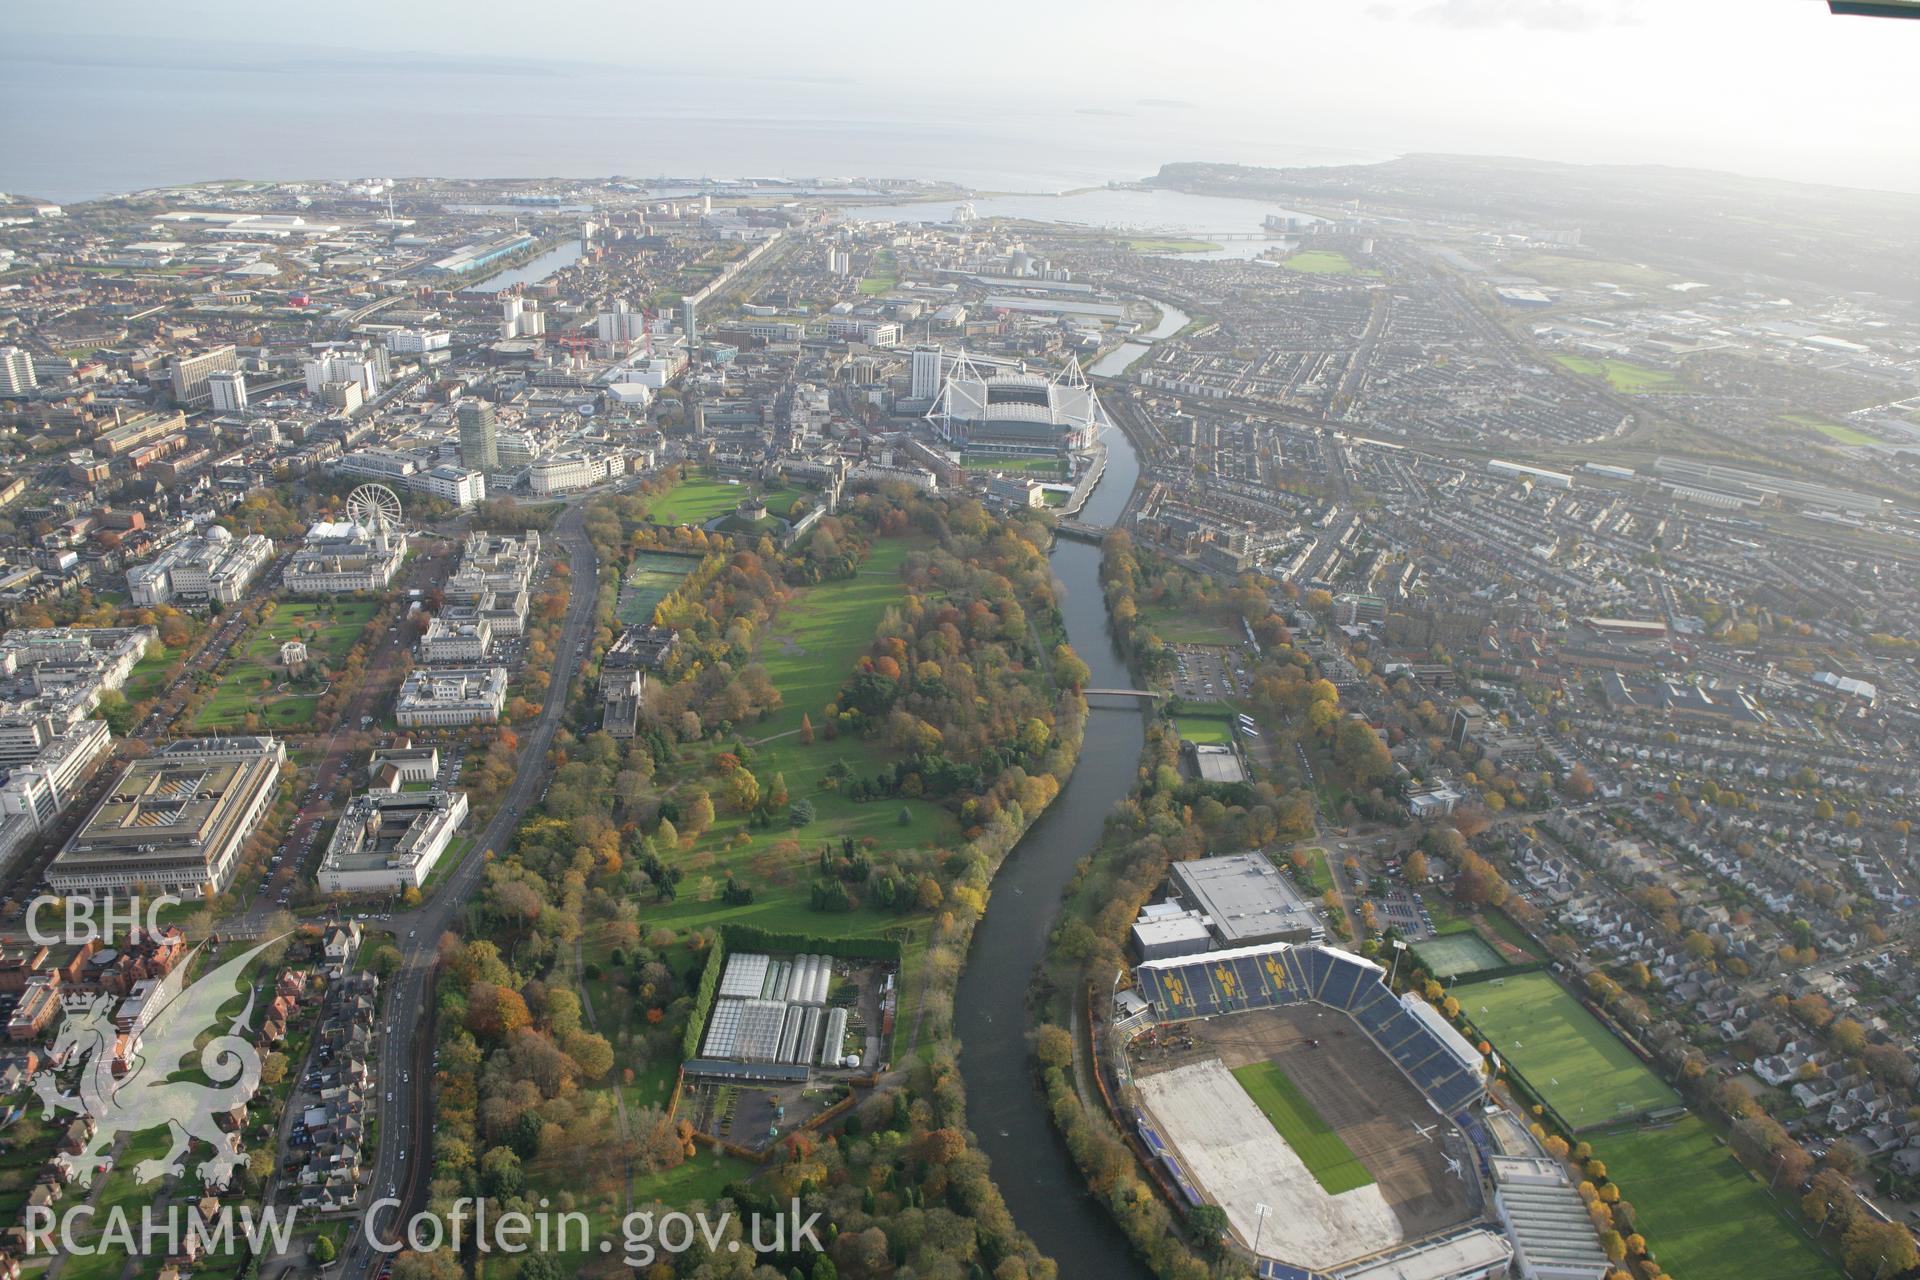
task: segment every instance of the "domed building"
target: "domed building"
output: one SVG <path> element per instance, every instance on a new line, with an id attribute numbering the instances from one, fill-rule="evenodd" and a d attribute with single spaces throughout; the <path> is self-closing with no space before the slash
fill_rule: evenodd
<path id="1" fill-rule="evenodd" d="M 238 538 L 223 526 L 211 525 L 200 535 L 188 537 L 170 546 L 149 562 L 129 568 L 126 575 L 131 602 L 140 608 L 175 603 L 190 606 L 237 603 L 274 555 L 274 543 L 262 534 L 247 534 Z"/>

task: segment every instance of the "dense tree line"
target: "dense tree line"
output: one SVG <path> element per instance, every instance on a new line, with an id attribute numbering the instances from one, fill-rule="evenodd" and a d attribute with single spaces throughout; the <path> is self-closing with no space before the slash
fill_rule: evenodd
<path id="1" fill-rule="evenodd" d="M 1036 1066 L 1047 1089 L 1052 1116 L 1092 1190 L 1157 1275 L 1173 1280 L 1195 1280 L 1213 1274 L 1221 1226 L 1208 1215 L 1177 1217 L 1145 1179 L 1137 1159 L 1102 1110 L 1084 1107 L 1073 1079 L 1072 1006 L 1084 989 L 1107 991 L 1126 966 L 1125 946 L 1130 926 L 1163 883 L 1172 862 L 1245 849 L 1255 808 L 1270 808 L 1278 797 L 1263 783 L 1226 799 L 1214 788 L 1182 781 L 1177 769 L 1178 739 L 1170 726 L 1155 725 L 1148 733 L 1139 784 L 1110 817 L 1100 846 L 1080 865 L 1049 943 L 1032 1041 Z"/>
<path id="2" fill-rule="evenodd" d="M 833 1135 L 791 1137 L 766 1175 L 725 1195 L 738 1208 L 766 1195 L 795 1195 L 828 1214 L 827 1252 L 814 1260 L 695 1249 L 658 1274 L 835 1276 L 1050 1277 L 1054 1269 L 1017 1230 L 964 1130 L 964 1106 L 950 1038 L 953 987 L 994 870 L 1072 767 L 1084 720 L 1084 664 L 1041 638 L 1058 630 L 1039 522 L 1001 524 L 969 501 L 931 500 L 905 491 L 862 495 L 819 525 L 798 552 L 643 524 L 647 493 L 596 503 L 587 527 L 611 557 L 596 600 L 597 644 L 612 637 L 612 599 L 626 555 L 670 548 L 700 554 L 699 568 L 655 616 L 681 629 L 682 646 L 649 704 L 649 727 L 629 742 L 563 727 L 550 752 L 553 782 L 465 913 L 463 938 L 443 942 L 437 992 L 441 1057 L 433 1190 L 437 1208 L 456 1195 L 487 1196 L 501 1211 L 524 1206 L 533 1186 L 566 1185 L 569 1204 L 615 1196 L 626 1175 L 672 1168 L 692 1150 L 686 1125 L 646 1108 L 623 1131 L 603 1083 L 677 1056 L 712 937 L 647 927 L 648 907 L 688 893 L 744 905 L 758 886 L 730 873 L 718 881 L 697 842 L 722 814 L 742 816 L 749 828 L 790 828 L 751 862 L 769 878 L 802 873 L 846 910 L 868 905 L 924 921 L 923 991 L 914 991 L 922 1052 L 903 1085 L 882 1090 Z M 753 661 L 757 637 L 798 584 L 858 569 L 876 538 L 912 533 L 925 540 L 903 569 L 909 597 L 884 620 L 849 687 L 872 675 L 892 681 L 883 715 L 863 720 L 821 708 L 822 733 L 874 732 L 900 751 L 903 770 L 859 782 L 893 794 L 937 794 L 963 818 L 960 844 L 876 852 L 851 842 L 802 844 L 812 804 L 757 768 L 755 750 L 731 730 L 778 705 L 778 693 Z M 616 1009 L 595 1004 L 607 1035 L 586 1029 L 580 983 L 608 983 Z M 607 965 L 578 965 L 578 943 L 588 926 L 614 943 Z M 448 1258 L 407 1259 L 395 1274 L 444 1274 Z M 488 755 L 483 771 L 510 764 L 510 744 Z"/>
<path id="3" fill-rule="evenodd" d="M 1267 585 L 1256 575 L 1244 575 L 1231 585 L 1189 570 L 1147 548 L 1139 547 L 1125 531 L 1114 531 L 1104 539 L 1101 575 L 1111 623 L 1139 673 L 1148 677 L 1164 675 L 1174 667 L 1174 652 L 1143 613 L 1149 610 L 1172 610 L 1183 616 L 1207 617 L 1236 628 L 1243 620 L 1264 649 L 1290 643 L 1291 636 L 1282 619 L 1271 607 Z"/>

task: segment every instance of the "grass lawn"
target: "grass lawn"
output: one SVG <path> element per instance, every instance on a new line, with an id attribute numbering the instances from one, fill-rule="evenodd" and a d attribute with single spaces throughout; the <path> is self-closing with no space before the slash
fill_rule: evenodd
<path id="1" fill-rule="evenodd" d="M 907 928 L 897 985 L 902 994 L 900 1006 L 903 1012 L 896 1020 L 886 1056 L 889 1062 L 905 1065 L 908 1046 L 914 1032 L 913 1010 L 918 1008 L 926 980 L 926 963 L 930 930 L 923 920 L 916 920 Z M 931 1065 L 936 1052 L 936 1037 L 924 1034 L 917 1048 L 917 1056 L 922 1065 Z"/>
<path id="2" fill-rule="evenodd" d="M 1625 287 L 1658 288 L 1674 278 L 1662 272 L 1628 263 L 1549 254 L 1539 254 L 1511 261 L 1503 269 L 1509 273 L 1531 277 L 1544 283 L 1566 287 L 1587 287 L 1599 281 Z"/>
<path id="3" fill-rule="evenodd" d="M 1208 252 L 1218 251 L 1222 246 L 1212 241 L 1188 238 L 1130 238 L 1125 243 L 1135 252 L 1153 254 Z"/>
<path id="4" fill-rule="evenodd" d="M 784 607 L 763 638 L 759 656 L 783 696 L 783 706 L 755 728 L 750 736 L 763 738 L 799 728 L 802 714 L 810 715 L 818 728 L 824 705 L 834 699 L 860 657 L 873 642 L 874 631 L 887 609 L 905 598 L 905 585 L 899 574 L 911 546 L 905 538 L 879 539 L 854 579 L 826 582 L 802 591 Z M 822 738 L 815 743 L 830 750 L 850 746 L 849 742 L 827 743 Z"/>
<path id="5" fill-rule="evenodd" d="M 160 1126 L 132 1135 L 110 1171 L 95 1176 L 103 1181 L 94 1218 L 77 1220 L 73 1235 L 92 1252 L 71 1254 L 61 1274 L 66 1277 L 79 1277 L 83 1280 L 117 1280 L 130 1255 L 116 1244 L 107 1244 L 102 1238 L 110 1216 L 117 1207 L 137 1229 L 142 1206 L 151 1203 L 161 1188 L 158 1181 L 142 1185 L 136 1181 L 135 1172 L 139 1161 L 164 1157 L 171 1143 L 167 1128 Z M 196 1144 L 187 1157 L 190 1182 L 193 1165 L 207 1158 L 205 1144 Z M 57 1211 L 78 1203 L 87 1192 L 75 1185 Z"/>
<path id="6" fill-rule="evenodd" d="M 1376 1181 L 1346 1144 L 1279 1068 L 1270 1062 L 1258 1062 L 1232 1069 L 1233 1075 L 1324 1189 L 1332 1196 L 1372 1184 Z"/>
<path id="7" fill-rule="evenodd" d="M 634 1186 L 635 1205 L 656 1201 L 677 1210 L 684 1209 L 696 1201 L 713 1202 L 728 1183 L 750 1179 L 759 1167 L 738 1158 L 704 1148 L 698 1148 L 695 1156 L 673 1169 L 636 1179 Z"/>
<path id="8" fill-rule="evenodd" d="M 476 835 L 469 834 L 455 837 L 446 848 L 430 873 L 422 888 L 423 893 L 431 893 L 440 883 L 457 869 L 473 849 L 476 841 Z"/>
<path id="9" fill-rule="evenodd" d="M 767 490 L 705 476 L 681 480 L 665 493 L 653 499 L 648 510 L 648 517 L 658 524 L 702 524 L 716 517 L 732 512 L 753 492 L 758 492 L 765 501 L 770 514 L 786 516 L 797 499 L 806 495 L 801 490 L 783 487 Z"/>
<path id="10" fill-rule="evenodd" d="M 75 1235 L 91 1252 L 76 1253 L 68 1257 L 61 1273 L 63 1280 L 117 1280 L 128 1261 L 128 1255 L 121 1249 L 100 1244 L 96 1237 L 85 1236 L 76 1228 Z M 136 1215 L 131 1221 L 136 1224 L 140 1221 Z"/>
<path id="11" fill-rule="evenodd" d="M 257 624 L 236 647 L 215 691 L 192 721 L 192 728 L 203 730 L 239 727 L 249 713 L 258 713 L 268 729 L 304 726 L 311 721 L 321 690 L 295 691 L 285 686 L 286 671 L 278 661 L 279 647 L 287 640 L 302 638 L 308 645 L 311 661 L 324 668 L 337 668 L 379 610 L 379 602 L 350 600 L 280 601 L 272 616 Z"/>
<path id="12" fill-rule="evenodd" d="M 858 285 L 858 290 L 861 294 L 871 296 L 883 294 L 895 288 L 899 282 L 897 262 L 891 249 L 883 249 L 874 256 L 867 274 Z"/>
<path id="13" fill-rule="evenodd" d="M 1464 1013 L 1492 1045 L 1565 1120 L 1576 1129 L 1585 1129 L 1636 1114 L 1678 1104 L 1679 1097 L 1548 974 L 1530 973 L 1454 988 Z"/>
<path id="14" fill-rule="evenodd" d="M 1176 718 L 1175 723 L 1181 738 L 1200 744 L 1230 743 L 1232 737 L 1230 722 L 1224 719 L 1184 715 Z"/>
<path id="15" fill-rule="evenodd" d="M 1417 942 L 1411 947 L 1416 957 L 1437 979 L 1444 980 L 1463 974 L 1501 968 L 1505 963 L 1496 951 L 1474 932 L 1460 932 Z"/>
<path id="16" fill-rule="evenodd" d="M 1353 274 L 1356 270 L 1350 259 L 1341 252 L 1326 250 L 1306 250 L 1295 254 L 1282 261 L 1281 265 L 1287 269 L 1314 274 L 1345 275 Z"/>
<path id="17" fill-rule="evenodd" d="M 156 697 L 162 689 L 168 670 L 185 656 L 186 650 L 168 648 L 156 642 L 133 668 L 121 690 L 129 705 Z"/>
<path id="18" fill-rule="evenodd" d="M 1631 394 L 1667 392 L 1682 389 L 1683 384 L 1677 377 L 1664 371 L 1614 359 L 1596 359 L 1580 356 L 1560 354 L 1552 358 L 1568 371 L 1584 376 L 1603 378 L 1614 391 Z"/>
<path id="19" fill-rule="evenodd" d="M 1546 959 L 1546 953 L 1504 910 L 1490 909 L 1482 914 L 1481 921 L 1502 941 L 1524 952 L 1534 960 Z"/>
<path id="20" fill-rule="evenodd" d="M 912 924 L 914 917 L 866 908 L 847 913 L 817 912 L 811 909 L 804 893 L 760 893 L 753 903 L 735 907 L 725 903 L 717 892 L 704 902 L 689 892 L 665 904 L 647 903 L 640 913 L 643 928 L 665 927 L 682 933 L 727 924 L 745 925 L 777 933 L 797 933 L 828 937 L 883 937 L 888 931 Z M 811 856 L 817 844 L 807 850 Z"/>
<path id="21" fill-rule="evenodd" d="M 1638 1224 L 1663 1268 L 1691 1280 L 1809 1280 L 1841 1276 L 1840 1268 L 1803 1236 L 1800 1229 L 1771 1202 L 1763 1184 L 1741 1167 L 1702 1120 L 1690 1115 L 1664 1128 L 1624 1130 L 1592 1138 L 1596 1154 L 1638 1212 Z"/>
<path id="22" fill-rule="evenodd" d="M 1203 613 L 1194 612 L 1183 606 L 1160 604 L 1149 604 L 1138 607 L 1138 623 L 1150 629 L 1168 644 L 1226 645 L 1234 643 L 1237 637 L 1233 629 Z"/>
<path id="23" fill-rule="evenodd" d="M 1424 904 L 1433 918 L 1436 934 L 1447 935 L 1474 931 L 1470 920 L 1458 914 L 1453 908 L 1451 901 L 1445 892 L 1430 889 L 1423 897 Z"/>
<path id="24" fill-rule="evenodd" d="M 833 699 L 868 645 L 884 611 L 905 596 L 898 572 L 912 544 L 906 539 L 881 539 L 855 578 L 820 584 L 797 593 L 761 637 L 758 657 L 783 695 L 783 707 L 763 721 L 737 728 L 753 752 L 750 767 L 765 788 L 780 774 L 794 800 L 805 798 L 815 806 L 816 820 L 797 831 L 781 823 L 766 831 L 748 828 L 745 816 L 723 811 L 711 830 L 678 858 L 686 874 L 676 901 L 645 906 L 642 927 L 665 927 L 681 932 L 735 921 L 779 932 L 877 936 L 912 923 L 911 917 L 867 907 L 848 913 L 815 912 L 808 903 L 814 861 L 821 844 L 872 838 L 879 850 L 956 842 L 959 834 L 954 816 L 929 800 L 897 798 L 858 803 L 820 785 L 829 767 L 843 760 L 857 773 L 870 776 L 893 759 L 879 744 L 852 737 L 827 740 L 823 707 Z M 729 907 L 717 891 L 731 869 L 756 890 L 754 903 Z M 817 736 L 812 746 L 802 743 L 798 732 L 803 714 L 811 717 Z M 790 840 L 802 849 L 799 857 L 772 854 L 773 847 Z M 738 848 L 729 843 L 742 832 L 751 840 Z M 898 821 L 903 808 L 911 817 L 904 826 Z"/>
<path id="25" fill-rule="evenodd" d="M 1307 867 L 1304 872 L 1297 873 L 1305 885 L 1316 895 L 1324 894 L 1333 887 L 1333 880 L 1328 862 L 1327 850 L 1318 846 L 1313 846 L 1306 850 L 1309 859 Z"/>
<path id="26" fill-rule="evenodd" d="M 1852 447 L 1882 444 L 1881 440 L 1851 427 L 1811 415 L 1799 414 L 1787 414 L 1785 419 L 1797 425 L 1811 428 L 1835 443 Z"/>

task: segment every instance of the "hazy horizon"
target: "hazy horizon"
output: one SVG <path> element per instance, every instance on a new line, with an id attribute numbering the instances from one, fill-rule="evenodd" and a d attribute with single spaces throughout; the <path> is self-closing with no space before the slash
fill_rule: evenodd
<path id="1" fill-rule="evenodd" d="M 1384 0 L 1360 6 L 1197 4 L 1175 12 L 1139 1 L 1018 7 L 999 0 L 937 14 L 855 1 L 815 15 L 757 0 L 730 8 L 723 26 L 691 7 L 632 9 L 564 2 L 529 11 L 500 4 L 384 6 L 345 0 L 321 12 L 260 10 L 228 0 L 190 0 L 161 12 L 117 2 L 87 10 L 17 13 L 0 100 L 32 141 L 0 150 L 0 187 L 65 199 L 224 176 L 584 176 L 620 172 L 840 174 L 1022 180 L 1042 185 L 1138 178 L 1180 159 L 1258 164 L 1350 163 L 1424 151 L 1511 156 L 1586 164 L 1657 164 L 1873 190 L 1920 192 L 1920 152 L 1902 126 L 1909 104 L 1900 84 L 1920 53 L 1920 23 L 1831 16 L 1818 0 L 1698 0 L 1662 7 L 1636 0 Z"/>

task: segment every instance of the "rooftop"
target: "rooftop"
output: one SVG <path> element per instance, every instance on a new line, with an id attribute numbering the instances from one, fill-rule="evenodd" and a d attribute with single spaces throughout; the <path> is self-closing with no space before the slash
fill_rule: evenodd
<path id="1" fill-rule="evenodd" d="M 1309 930 L 1319 924 L 1314 912 L 1263 854 L 1249 853 L 1174 863 L 1170 872 L 1181 898 L 1208 916 L 1222 944 L 1230 947 L 1242 942 L 1255 941 L 1285 933 Z"/>

